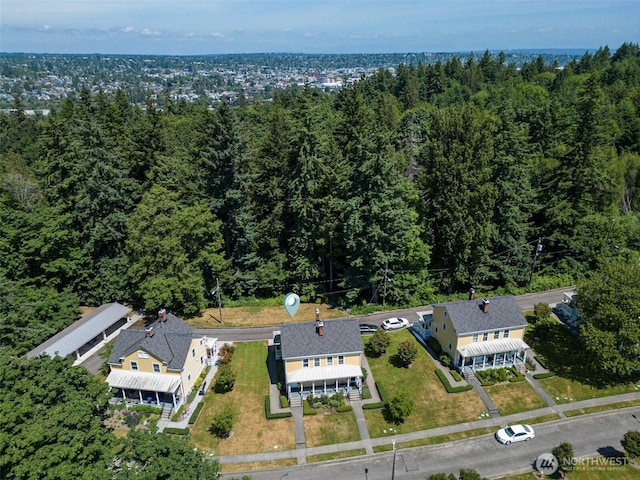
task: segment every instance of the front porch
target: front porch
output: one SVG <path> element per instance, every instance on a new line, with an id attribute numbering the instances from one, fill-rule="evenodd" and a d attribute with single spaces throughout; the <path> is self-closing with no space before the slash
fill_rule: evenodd
<path id="1" fill-rule="evenodd" d="M 527 352 L 530 347 L 523 341 L 519 339 L 502 339 L 490 341 L 473 343 L 459 348 L 456 354 L 456 368 L 466 377 L 470 374 L 479 370 L 513 367 L 523 370 L 526 368 L 526 358 Z"/>
<path id="2" fill-rule="evenodd" d="M 331 396 L 335 394 L 341 394 L 352 399 L 360 399 L 362 391 L 362 379 L 363 375 L 360 367 L 351 365 L 342 365 L 339 367 L 325 367 L 305 368 L 294 371 L 287 375 L 287 395 L 292 406 L 299 404 L 300 406 L 303 400 L 310 396 L 317 396 L 324 395 Z"/>
<path id="3" fill-rule="evenodd" d="M 181 393 L 181 381 L 178 375 L 166 375 L 115 369 L 113 369 L 105 381 L 110 385 L 113 393 L 111 403 L 118 403 L 123 402 L 127 405 L 144 404 L 163 408 L 167 405 L 171 406 L 171 411 L 176 409 L 184 402 L 184 397 Z"/>

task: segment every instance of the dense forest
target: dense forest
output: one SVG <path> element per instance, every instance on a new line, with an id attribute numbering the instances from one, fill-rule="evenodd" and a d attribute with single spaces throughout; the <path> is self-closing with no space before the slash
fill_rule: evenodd
<path id="1" fill-rule="evenodd" d="M 640 47 L 628 42 L 612 52 L 605 46 L 560 68 L 539 58 L 516 68 L 501 54 L 397 66 L 394 76 L 385 68 L 334 94 L 311 88 L 290 88 L 276 93 L 272 102 L 234 107 L 222 102 L 214 110 L 180 101 L 159 108 L 150 91 L 144 107 L 134 106 L 124 92 L 93 94 L 86 88 L 53 107 L 49 116 L 26 116 L 18 95 L 12 113 L 0 115 L 0 255 L 2 346 L 23 353 L 74 319 L 77 305 L 119 301 L 154 310 L 162 305 L 182 315 L 195 314 L 214 301 L 209 292 L 220 282 L 224 301 L 250 297 L 273 298 L 294 290 L 306 301 L 325 301 L 342 306 L 376 303 L 399 306 L 427 304 L 439 295 L 475 289 L 513 293 L 577 280 L 597 267 L 600 260 L 640 249 Z"/>
<path id="2" fill-rule="evenodd" d="M 220 465 L 206 461 L 186 443 L 150 430 L 134 431 L 126 438 L 116 438 L 102 423 L 107 411 L 108 386 L 66 358 L 23 359 L 22 355 L 79 317 L 78 305 L 118 301 L 154 310 L 162 305 L 182 315 L 195 314 L 214 301 L 210 290 L 220 283 L 225 303 L 248 298 L 272 299 L 294 290 L 306 301 L 326 301 L 342 307 L 375 303 L 395 306 L 424 305 L 443 295 L 469 290 L 516 293 L 586 280 L 584 311 L 590 321 L 583 329 L 586 350 L 607 369 L 607 382 L 637 371 L 638 323 L 637 282 L 640 239 L 640 46 L 627 42 L 612 53 L 606 46 L 561 68 L 540 58 L 517 67 L 500 54 L 398 66 L 394 76 L 385 68 L 334 94 L 307 87 L 276 91 L 273 101 L 235 107 L 222 102 L 214 109 L 184 102 L 159 104 L 150 91 L 144 107 L 135 106 L 122 89 L 113 95 L 84 89 L 52 107 L 49 116 L 27 116 L 18 93 L 12 114 L 0 114 L 0 478 L 213 478 Z"/>

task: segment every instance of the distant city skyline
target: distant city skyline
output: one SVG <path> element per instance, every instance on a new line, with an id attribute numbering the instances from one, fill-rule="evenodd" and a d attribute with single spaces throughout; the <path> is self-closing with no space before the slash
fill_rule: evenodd
<path id="1" fill-rule="evenodd" d="M 3 0 L 0 4 L 0 52 L 83 54 L 193 55 L 245 53 L 308 53 L 343 54 L 413 52 L 451 52 L 524 49 L 538 50 L 555 48 L 592 50 L 604 46 L 615 49 L 625 42 L 638 43 L 640 38 L 640 1 L 636 0 L 426 0 L 400 1 L 380 0 L 310 1 L 252 0 Z"/>

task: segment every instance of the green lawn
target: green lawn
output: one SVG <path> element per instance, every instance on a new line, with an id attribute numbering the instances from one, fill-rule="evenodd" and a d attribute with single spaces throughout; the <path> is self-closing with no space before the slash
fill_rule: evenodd
<path id="1" fill-rule="evenodd" d="M 266 363 L 267 357 L 267 342 L 251 342 L 249 343 L 237 343 L 231 364 L 236 374 L 236 380 L 233 391 L 225 394 L 216 394 L 209 388 L 204 399 L 205 405 L 191 433 L 191 443 L 200 450 L 213 451 L 220 455 L 264 452 L 296 448 L 292 418 L 266 420 L 264 413 L 264 397 L 269 391 L 269 377 Z M 237 414 L 233 429 L 233 435 L 228 439 L 220 440 L 207 431 L 214 417 L 227 406 L 232 406 Z"/>
<path id="2" fill-rule="evenodd" d="M 567 328 L 557 322 L 546 326 L 529 326 L 525 335 L 525 340 L 534 350 L 546 368 L 556 373 L 558 376 L 537 380 L 540 384 L 557 403 L 565 403 L 593 398 L 603 397 L 625 393 L 640 391 L 640 378 L 628 383 L 616 384 L 607 379 L 600 378 L 589 369 L 589 359 L 585 355 L 580 340 L 570 333 Z"/>
<path id="3" fill-rule="evenodd" d="M 486 387 L 483 388 L 493 401 L 498 409 L 499 413 L 504 416 L 530 410 L 546 407 L 545 401 L 538 395 L 530 384 L 526 381 L 507 383 Z"/>
<path id="4" fill-rule="evenodd" d="M 414 403 L 413 413 L 400 426 L 386 420 L 383 410 L 365 410 L 365 416 L 371 437 L 376 437 L 426 429 L 475 420 L 485 411 L 485 406 L 473 390 L 449 395 L 435 373 L 435 364 L 424 348 L 418 345 L 418 354 L 410 368 L 394 366 L 393 358 L 401 341 L 409 339 L 417 342 L 408 329 L 390 333 L 391 344 L 386 354 L 378 358 L 368 358 L 373 378 L 383 389 L 389 400 L 399 391 L 404 391 L 410 394 Z"/>
<path id="5" fill-rule="evenodd" d="M 336 444 L 360 440 L 359 432 L 356 419 L 353 411 L 348 412 L 324 414 L 321 409 L 318 415 L 303 416 L 305 435 L 305 439 L 307 447 Z"/>

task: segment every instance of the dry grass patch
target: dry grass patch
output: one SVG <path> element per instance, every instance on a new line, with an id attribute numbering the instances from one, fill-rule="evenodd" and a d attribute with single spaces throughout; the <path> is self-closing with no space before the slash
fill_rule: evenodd
<path id="1" fill-rule="evenodd" d="M 317 304 L 301 304 L 294 318 L 289 317 L 283 306 L 257 306 L 222 308 L 223 323 L 219 323 L 219 313 L 218 308 L 211 308 L 204 311 L 202 315 L 184 320 L 191 326 L 197 328 L 250 327 L 279 325 L 286 322 L 299 322 L 315 320 L 315 311 L 318 307 L 321 319 L 343 318 L 347 316 L 344 311 L 332 308 L 325 304 Z"/>
<path id="2" fill-rule="evenodd" d="M 594 398 L 597 398 L 640 391 L 640 385 L 636 383 L 632 383 L 600 388 L 596 388 L 577 381 L 558 376 L 550 378 L 540 379 L 537 381 L 557 403 L 567 403 Z"/>
<path id="3" fill-rule="evenodd" d="M 251 342 L 249 343 L 237 343 L 231 364 L 236 374 L 236 381 L 233 391 L 225 394 L 217 394 L 209 390 L 205 397 L 205 405 L 191 433 L 191 443 L 201 450 L 207 451 L 214 450 L 219 455 L 228 455 L 265 452 L 295 448 L 295 439 L 292 418 L 270 420 L 266 420 L 264 413 L 264 397 L 269 391 L 267 363 L 267 342 Z M 229 438 L 222 441 L 207 431 L 215 415 L 228 406 L 232 406 L 236 414 L 236 420 L 233 427 L 233 435 Z"/>
<path id="4" fill-rule="evenodd" d="M 618 409 L 636 406 L 640 405 L 640 400 L 630 400 L 632 401 L 618 402 L 614 403 L 605 405 L 590 407 L 579 409 L 566 411 L 564 412 L 567 417 L 571 417 L 586 414 L 595 413 L 603 411 Z"/>
<path id="5" fill-rule="evenodd" d="M 542 397 L 538 395 L 530 384 L 526 381 L 519 381 L 521 382 L 505 383 L 487 387 L 483 387 L 485 391 L 490 397 L 498 409 L 501 415 L 508 415 L 525 411 L 546 407 L 547 405 Z"/>
<path id="6" fill-rule="evenodd" d="M 359 432 L 355 415 L 352 410 L 351 412 L 334 413 L 325 414 L 320 411 L 318 415 L 308 416 L 304 416 L 304 422 L 305 438 L 307 447 L 311 447 L 336 444 L 360 440 Z"/>
<path id="7" fill-rule="evenodd" d="M 414 403 L 413 413 L 402 424 L 396 425 L 385 419 L 384 410 L 364 410 L 371 438 L 433 428 L 453 424 L 476 420 L 486 409 L 481 400 L 473 390 L 449 395 L 435 373 L 436 366 L 424 348 L 418 345 L 418 353 L 410 368 L 395 367 L 391 360 L 397 351 L 398 344 L 404 340 L 417 341 L 407 329 L 391 333 L 391 344 L 386 354 L 378 358 L 367 358 L 373 378 L 383 389 L 389 400 L 399 391 L 403 390 L 409 393 Z"/>
<path id="8" fill-rule="evenodd" d="M 224 473 L 237 472 L 246 472 L 249 476 L 253 470 L 262 470 L 275 469 L 290 466 L 297 465 L 297 461 L 294 457 L 289 459 L 283 459 L 264 462 L 252 462 L 228 464 L 222 464 L 221 468 Z"/>

